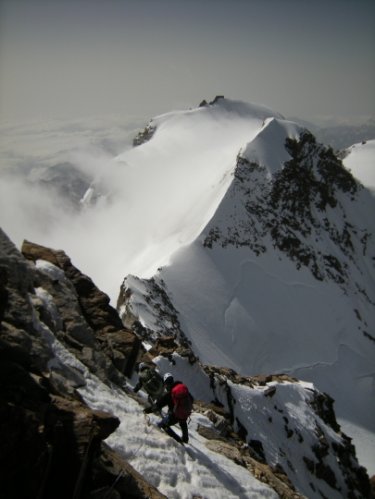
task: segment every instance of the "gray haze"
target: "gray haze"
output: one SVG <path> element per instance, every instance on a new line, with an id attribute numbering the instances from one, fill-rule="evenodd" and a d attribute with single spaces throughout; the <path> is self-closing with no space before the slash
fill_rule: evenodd
<path id="1" fill-rule="evenodd" d="M 374 89 L 375 85 L 375 2 L 370 0 L 87 0 L 0 0 L 0 111 L 2 119 L 47 118 L 63 117 L 68 119 L 109 113 L 151 116 L 175 109 L 196 106 L 203 98 L 211 99 L 218 93 L 227 97 L 263 104 L 287 116 L 295 116 L 312 121 L 327 118 L 355 120 L 375 115 Z"/>

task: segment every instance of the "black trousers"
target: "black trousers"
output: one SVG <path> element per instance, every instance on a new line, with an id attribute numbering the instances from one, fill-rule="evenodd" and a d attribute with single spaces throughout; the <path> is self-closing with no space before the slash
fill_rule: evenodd
<path id="1" fill-rule="evenodd" d="M 188 426 L 186 420 L 178 420 L 173 413 L 168 413 L 157 425 L 164 430 L 168 434 L 178 441 L 181 441 L 187 443 L 189 439 L 188 432 Z M 178 423 L 182 431 L 182 438 L 179 437 L 170 427 Z"/>

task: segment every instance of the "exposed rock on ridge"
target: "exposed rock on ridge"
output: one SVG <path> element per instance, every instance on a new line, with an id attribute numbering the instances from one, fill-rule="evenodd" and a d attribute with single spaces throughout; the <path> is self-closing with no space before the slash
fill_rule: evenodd
<path id="1" fill-rule="evenodd" d="M 90 367 L 100 378 L 100 364 L 104 372 L 104 379 L 112 379 L 116 382 L 120 381 L 118 371 L 128 376 L 132 371 L 140 346 L 140 341 L 135 336 L 125 329 L 115 309 L 110 306 L 108 296 L 97 288 L 89 277 L 85 276 L 74 266 L 63 251 L 56 251 L 25 241 L 22 247 L 22 253 L 26 258 L 35 262 L 41 261 L 48 262 L 62 270 L 61 278 L 55 278 L 51 280 L 48 276 L 48 266 L 43 266 L 42 271 L 38 273 L 38 285 L 50 293 L 55 299 L 55 304 L 60 315 L 62 329 L 57 332 L 58 337 L 68 343 L 78 359 L 85 355 L 84 346 L 92 347 L 96 344 L 97 348 Z M 108 363 L 106 358 L 98 359 L 98 351 L 103 351 L 115 366 L 116 370 Z"/>
<path id="2" fill-rule="evenodd" d="M 359 232 L 350 222 L 344 207 L 340 202 L 340 193 L 349 194 L 353 199 L 361 188 L 330 148 L 316 143 L 315 138 L 308 132 L 303 132 L 298 141 L 287 138 L 285 146 L 291 158 L 272 178 L 265 166 L 249 160 L 240 154 L 237 159 L 231 196 L 242 201 L 243 205 L 233 208 L 232 222 L 230 226 L 221 225 L 211 226 L 202 243 L 209 248 L 219 244 L 223 247 L 229 245 L 250 247 L 257 255 L 266 251 L 266 240 L 269 234 L 274 245 L 300 266 L 307 266 L 318 280 L 334 280 L 338 285 L 350 283 L 347 260 L 356 265 L 354 250 L 359 248 L 366 255 L 368 238 L 372 237 L 365 231 Z M 333 245 L 340 249 L 346 260 L 341 259 L 335 254 L 326 253 L 326 237 L 332 241 Z M 340 226 L 331 218 L 329 208 L 338 208 L 343 222 Z M 313 247 L 307 242 L 314 239 L 318 244 Z M 316 251 L 316 246 L 321 246 L 320 250 Z M 357 292 L 361 292 L 358 285 Z"/>
<path id="3" fill-rule="evenodd" d="M 156 127 L 150 122 L 144 129 L 137 134 L 133 141 L 133 146 L 138 146 L 150 141 L 156 131 Z"/>
<path id="4" fill-rule="evenodd" d="M 92 282 L 73 267 L 65 254 L 27 243 L 23 246 L 29 258 L 43 258 L 54 263 L 42 271 L 26 260 L 0 229 L 0 417 L 2 430 L 0 437 L 0 470 L 1 496 L 8 499 L 47 498 L 53 497 L 57 499 L 92 497 L 98 498 L 111 497 L 158 498 L 164 496 L 151 486 L 129 465 L 104 444 L 103 440 L 117 428 L 119 420 L 114 416 L 89 409 L 80 399 L 75 389 L 85 382 L 81 373 L 62 364 L 56 364 L 48 339 L 53 333 L 90 369 L 107 382 L 123 380 L 122 366 L 131 366 L 139 346 L 139 339 L 123 328 L 114 310 L 109 308 L 107 298 L 95 288 Z M 110 344 L 114 335 L 120 339 L 117 348 L 123 359 L 120 363 Z"/>

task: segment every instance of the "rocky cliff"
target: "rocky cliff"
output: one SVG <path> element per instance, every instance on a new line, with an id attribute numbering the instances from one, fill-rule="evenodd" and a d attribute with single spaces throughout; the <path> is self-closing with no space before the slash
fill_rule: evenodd
<path id="1" fill-rule="evenodd" d="M 0 496 L 6 498 L 62 498 L 164 497 L 151 486 L 125 461 L 108 447 L 104 441 L 119 425 L 119 420 L 113 415 L 91 410 L 83 403 L 75 389 L 85 383 L 81 373 L 57 362 L 50 347 L 49 334 L 54 335 L 93 372 L 105 382 L 121 383 L 131 370 L 141 343 L 134 334 L 125 329 L 105 295 L 97 289 L 90 279 L 80 273 L 62 251 L 55 251 L 25 242 L 22 255 L 0 229 L 0 380 L 0 416 L 1 422 L 0 445 Z"/>

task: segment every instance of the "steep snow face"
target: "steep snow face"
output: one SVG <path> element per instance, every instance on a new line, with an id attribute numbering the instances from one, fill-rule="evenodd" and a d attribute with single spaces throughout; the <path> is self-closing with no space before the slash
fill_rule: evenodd
<path id="1" fill-rule="evenodd" d="M 347 155 L 343 161 L 345 167 L 349 169 L 356 178 L 373 192 L 375 192 L 375 140 L 370 140 L 359 144 L 355 144 L 346 151 Z"/>
<path id="2" fill-rule="evenodd" d="M 191 242 L 205 226 L 212 216 L 231 182 L 236 157 L 241 147 L 258 134 L 264 121 L 271 116 L 282 117 L 266 108 L 220 98 L 215 104 L 201 107 L 192 110 L 167 113 L 152 120 L 143 136 L 147 141 L 136 147 L 117 157 L 116 161 L 127 183 L 127 200 L 124 200 L 124 211 L 128 205 L 138 225 L 133 230 L 139 234 L 139 243 L 132 254 L 127 254 L 131 273 L 144 277 L 150 277 L 159 266 L 167 263 L 171 254 L 183 245 Z"/>
<path id="3" fill-rule="evenodd" d="M 258 133 L 256 137 L 243 148 L 240 155 L 242 158 L 246 158 L 249 163 L 256 163 L 263 166 L 267 169 L 269 176 L 275 173 L 280 169 L 284 162 L 290 159 L 288 152 L 285 147 L 285 142 L 286 138 L 298 138 L 303 129 L 295 123 L 275 118 L 268 118 L 263 123 L 262 129 Z"/>
<path id="4" fill-rule="evenodd" d="M 160 271 L 160 281 L 178 313 L 179 326 L 203 363 L 232 367 L 239 373 L 249 375 L 282 371 L 314 382 L 318 388 L 329 393 L 336 401 L 335 409 L 340 418 L 375 434 L 375 427 L 370 415 L 375 414 L 374 385 L 375 314 L 374 227 L 374 198 L 353 179 L 329 149 L 317 144 L 313 136 L 280 119 L 270 119 L 239 154 L 234 172 L 225 194 L 210 221 L 196 240 L 173 255 L 171 264 Z M 137 313 L 144 325 L 152 330 L 158 330 L 157 321 L 148 308 L 147 317 L 142 311 L 143 297 L 135 295 Z M 366 464 L 373 462 L 373 450 L 366 448 Z"/>

